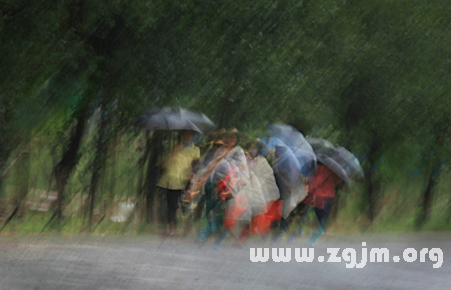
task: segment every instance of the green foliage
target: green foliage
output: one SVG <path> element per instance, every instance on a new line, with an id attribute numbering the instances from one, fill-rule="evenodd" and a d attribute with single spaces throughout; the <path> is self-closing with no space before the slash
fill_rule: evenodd
<path id="1" fill-rule="evenodd" d="M 220 1 L 183 0 L 173 1 L 86 1 L 82 0 L 54 1 L 15 1 L 3 0 L 0 23 L 0 169 L 4 170 L 21 142 L 28 143 L 31 136 L 45 140 L 31 165 L 31 171 L 42 170 L 34 186 L 43 187 L 52 174 L 50 167 L 60 160 L 61 153 L 68 145 L 75 120 L 84 114 L 89 120 L 89 129 L 79 151 L 81 158 L 71 179 L 70 189 L 77 182 L 86 194 L 92 170 L 104 159 L 96 159 L 95 147 L 99 126 L 99 109 L 108 116 L 102 143 L 104 148 L 117 147 L 116 173 L 111 173 L 112 153 L 105 155 L 106 180 L 120 180 L 115 191 L 118 196 L 131 196 L 135 194 L 133 175 L 140 154 L 124 138 L 135 140 L 137 134 L 130 129 L 131 121 L 153 106 L 180 106 L 202 111 L 220 127 L 235 127 L 253 137 L 265 135 L 266 125 L 278 121 L 290 123 L 307 135 L 324 138 L 346 147 L 359 157 L 369 178 L 365 182 L 378 192 L 388 185 L 409 179 L 418 170 L 424 177 L 442 169 L 441 162 L 450 158 L 451 110 L 449 72 L 451 3 L 440 1 L 345 1 L 338 0 Z M 348 205 L 356 218 L 367 209 L 368 196 L 360 194 Z M 101 191 L 112 191 L 111 187 L 102 184 Z M 451 203 L 443 202 L 444 209 L 451 209 Z"/>

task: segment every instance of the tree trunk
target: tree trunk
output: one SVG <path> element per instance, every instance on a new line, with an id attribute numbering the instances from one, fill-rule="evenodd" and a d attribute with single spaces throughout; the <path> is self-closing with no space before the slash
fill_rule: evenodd
<path id="1" fill-rule="evenodd" d="M 378 149 L 378 144 L 373 144 L 370 149 L 368 153 L 368 160 L 369 164 L 365 177 L 366 189 L 368 201 L 368 217 L 371 223 L 373 222 L 376 214 L 375 209 L 376 200 L 375 193 L 375 184 L 373 178 L 373 169 L 376 164 L 376 158 L 375 154 Z"/>
<path id="2" fill-rule="evenodd" d="M 109 164 L 106 169 L 107 170 L 106 175 L 108 178 L 106 184 L 103 188 L 108 194 L 107 202 L 105 204 L 105 210 L 107 215 L 107 212 L 115 198 L 116 192 L 117 192 L 116 188 L 117 182 L 117 172 L 118 148 L 117 144 L 119 143 L 117 136 L 112 143 L 110 141 L 110 147 L 109 151 L 111 155 Z"/>
<path id="3" fill-rule="evenodd" d="M 24 215 L 23 204 L 28 193 L 29 187 L 30 160 L 30 149 L 28 145 L 28 148 L 22 151 L 19 161 L 19 163 L 17 167 L 19 175 L 18 182 L 19 180 L 17 196 L 19 198 L 16 202 L 17 208 L 19 206 L 18 217 L 22 217 Z"/>
<path id="4" fill-rule="evenodd" d="M 28 180 L 29 182 L 30 158 L 30 151 L 28 147 L 27 149 L 23 150 L 18 158 L 16 165 L 16 191 L 14 201 L 14 209 L 5 221 L 1 229 L 2 231 L 16 216 L 20 217 L 23 216 L 23 210 L 22 208 L 26 197 L 28 193 L 29 187 Z"/>
<path id="5" fill-rule="evenodd" d="M 147 168 L 146 183 L 146 222 L 151 223 L 154 219 L 155 212 L 154 211 L 155 197 L 156 187 L 158 175 L 158 168 L 157 166 L 158 158 L 161 152 L 161 144 L 162 134 L 159 133 L 161 132 L 155 131 L 152 137 L 151 145 L 151 153 L 149 156 L 149 160 Z"/>
<path id="6" fill-rule="evenodd" d="M 5 195 L 3 187 L 3 181 L 2 183 L 3 178 L 1 176 L 0 179 L 0 219 L 1 221 L 4 217 L 6 213 L 6 201 L 5 203 L 6 198 L 3 196 Z M 3 168 L 2 164 L 0 164 L 0 168 Z"/>
<path id="7" fill-rule="evenodd" d="M 422 208 L 421 213 L 416 222 L 416 228 L 419 229 L 423 226 L 428 219 L 431 211 L 432 202 L 433 198 L 433 194 L 437 181 L 435 176 L 440 172 L 440 167 L 436 166 L 437 167 L 434 167 L 429 176 L 428 183 L 427 187 L 422 196 Z"/>
<path id="8" fill-rule="evenodd" d="M 375 206 L 374 205 L 375 201 L 374 200 L 374 187 L 372 175 L 372 171 L 371 167 L 374 165 L 370 162 L 370 168 L 367 173 L 366 176 L 366 188 L 368 199 L 369 210 L 368 211 L 368 216 L 370 220 L 371 224 L 374 220 L 375 215 L 374 210 Z"/>
<path id="9" fill-rule="evenodd" d="M 107 119 L 105 109 L 105 104 L 103 104 L 100 114 L 100 125 L 98 131 L 98 137 L 96 147 L 96 154 L 94 160 L 93 172 L 92 173 L 89 194 L 89 213 L 88 224 L 90 231 L 92 225 L 94 213 L 95 203 L 97 190 L 100 178 L 104 172 L 107 153 L 106 139 Z"/>
<path id="10" fill-rule="evenodd" d="M 423 225 L 426 221 L 430 213 L 431 207 L 431 203 L 433 195 L 432 193 L 436 183 L 435 179 L 431 174 L 429 178 L 428 185 L 423 195 L 423 208 L 420 223 L 420 225 Z"/>
<path id="11" fill-rule="evenodd" d="M 143 184 L 144 176 L 144 166 L 149 155 L 151 146 L 149 144 L 149 131 L 146 131 L 145 136 L 145 143 L 144 152 L 140 159 L 138 163 L 138 173 L 137 190 L 135 204 L 136 212 L 139 213 L 141 212 L 136 208 L 142 205 L 143 195 L 145 184 Z M 139 148 L 140 152 L 143 148 Z M 139 216 L 139 219 L 141 219 L 141 216 Z"/>
<path id="12" fill-rule="evenodd" d="M 6 198 L 5 193 L 3 186 L 3 182 L 7 172 L 10 167 L 5 168 L 8 159 L 12 151 L 19 143 L 21 136 L 17 131 L 12 131 L 10 124 L 12 116 L 12 110 L 10 109 L 12 104 L 12 97 L 7 94 L 1 96 L 0 107 L 0 219 L 7 214 Z"/>
<path id="13" fill-rule="evenodd" d="M 65 151 L 61 160 L 54 169 L 55 179 L 56 177 L 57 189 L 58 193 L 57 198 L 57 207 L 55 213 L 56 218 L 60 221 L 62 217 L 62 209 L 64 189 L 68 179 L 72 171 L 78 162 L 79 158 L 78 153 L 82 138 L 85 127 L 85 120 L 86 116 L 83 112 L 77 119 L 77 123 L 75 128 L 72 134 L 69 145 Z"/>

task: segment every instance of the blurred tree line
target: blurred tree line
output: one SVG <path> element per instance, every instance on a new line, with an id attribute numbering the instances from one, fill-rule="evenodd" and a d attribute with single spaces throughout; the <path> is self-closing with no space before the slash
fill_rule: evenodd
<path id="1" fill-rule="evenodd" d="M 34 150 L 34 138 L 44 139 L 51 165 L 46 171 L 48 187 L 57 191 L 58 195 L 51 222 L 63 219 L 63 208 L 73 194 L 66 187 L 76 171 L 86 181 L 79 193 L 88 195 L 87 223 L 91 225 L 95 208 L 100 206 L 99 189 L 106 178 L 109 194 L 114 197 L 114 184 L 121 174 L 112 172 L 107 179 L 105 169 L 117 168 L 119 145 L 140 158 L 128 159 L 137 179 L 129 186 L 135 188 L 137 204 L 146 199 L 146 222 L 153 220 L 156 149 L 161 147 L 164 133 L 139 132 L 129 124 L 150 107 L 182 106 L 203 112 L 220 127 L 235 127 L 255 137 L 263 134 L 268 123 L 282 121 L 293 125 L 306 135 L 326 138 L 344 146 L 357 155 L 364 166 L 366 177 L 358 208 L 371 222 L 379 215 L 384 184 L 420 177 L 425 180 L 415 215 L 415 225 L 419 228 L 428 220 L 439 180 L 450 154 L 451 114 L 449 77 L 451 70 L 451 2 L 441 1 L 289 0 L 267 1 L 205 0 L 105 1 L 68 0 L 58 1 L 0 0 L 0 168 L 1 212 L 6 225 L 18 213 L 33 181 L 33 172 L 29 154 Z M 12 207 L 5 206 L 10 200 L 5 184 L 12 165 L 23 168 L 16 173 L 23 188 L 15 192 Z M 451 219 L 451 194 L 446 194 L 446 199 L 447 221 Z M 137 139 L 141 140 L 140 146 L 132 146 Z"/>

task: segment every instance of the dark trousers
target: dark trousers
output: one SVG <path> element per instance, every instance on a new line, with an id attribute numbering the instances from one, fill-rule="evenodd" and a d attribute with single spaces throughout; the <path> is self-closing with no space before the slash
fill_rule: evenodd
<path id="1" fill-rule="evenodd" d="M 181 194 L 181 190 L 173 190 L 162 188 L 163 189 L 166 196 L 167 204 L 167 217 L 168 223 L 173 223 L 174 225 L 177 223 L 176 218 L 176 212 L 178 208 L 178 206 L 179 198 Z"/>
<path id="2" fill-rule="evenodd" d="M 324 209 L 321 209 L 315 208 L 315 212 L 321 227 L 324 232 L 325 232 L 327 225 L 328 218 L 330 210 L 333 204 L 333 198 L 332 198 L 328 200 L 327 201 Z"/>
<path id="3" fill-rule="evenodd" d="M 290 219 L 288 216 L 285 220 L 285 218 L 281 218 L 280 223 L 280 230 L 283 232 L 287 232 L 289 228 L 290 220 Z"/>
<path id="4" fill-rule="evenodd" d="M 320 232 L 325 232 L 327 226 L 329 213 L 333 204 L 333 198 L 327 200 L 324 209 L 314 208 L 316 216 L 320 225 Z M 299 233 L 303 234 L 303 229 L 305 220 L 307 216 L 310 207 L 304 203 L 300 203 L 290 216 L 290 218 L 294 218 L 297 215 L 299 215 Z"/>
<path id="5" fill-rule="evenodd" d="M 225 202 L 217 199 L 214 193 L 217 184 L 211 183 L 207 183 L 205 186 L 205 201 L 207 225 L 200 232 L 198 236 L 198 240 L 203 243 L 211 233 L 218 232 L 223 223 L 225 207 Z M 225 231 L 223 233 L 218 241 L 220 243 L 223 238 L 225 238 Z"/>

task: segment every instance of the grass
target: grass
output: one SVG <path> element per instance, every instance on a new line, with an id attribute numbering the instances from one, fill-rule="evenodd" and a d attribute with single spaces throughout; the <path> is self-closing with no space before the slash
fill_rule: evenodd
<path id="1" fill-rule="evenodd" d="M 422 192 L 425 188 L 425 177 L 421 176 L 405 177 L 401 180 L 382 183 L 382 188 L 377 193 L 376 217 L 372 223 L 368 220 L 367 211 L 367 203 L 363 186 L 358 184 L 349 190 L 342 192 L 336 220 L 331 220 L 328 231 L 347 233 L 399 231 L 416 231 L 415 222 L 421 211 L 421 204 Z M 108 200 L 110 209 L 116 203 L 136 196 L 137 180 L 137 169 L 136 162 L 140 155 L 128 141 L 119 142 L 114 152 L 116 157 L 114 162 L 108 161 L 105 176 L 102 180 L 98 190 L 97 209 L 103 213 L 103 201 Z M 443 170 L 435 191 L 431 214 L 421 230 L 428 231 L 451 231 L 451 170 Z M 30 188 L 37 188 L 46 191 L 49 187 L 49 181 L 52 177 L 52 158 L 50 150 L 43 144 L 37 143 L 32 146 L 30 158 L 30 172 L 28 182 Z M 107 217 L 91 231 L 93 235 L 102 234 L 119 234 L 124 233 L 138 235 L 143 235 L 155 232 L 164 231 L 165 225 L 151 225 L 143 223 L 132 223 L 128 225 L 111 222 Z M 65 190 L 67 199 L 74 194 L 74 200 L 81 204 L 82 196 L 87 194 L 87 189 L 90 179 L 90 174 L 84 174 L 88 169 L 91 155 L 85 154 L 69 180 Z M 51 216 L 51 212 L 39 212 L 27 211 L 23 218 L 13 220 L 4 231 L 18 233 L 41 233 Z M 85 231 L 86 227 L 81 217 L 77 216 L 79 206 L 74 203 L 71 207 L 70 214 L 60 226 L 53 225 L 46 228 L 45 233 L 53 231 L 70 234 L 78 234 Z M 2 198 L 3 206 L 7 204 L 7 215 L 12 211 L 14 196 L 17 196 L 17 189 L 20 184 L 20 170 L 12 169 L 4 183 Z M 312 210 L 307 220 L 306 229 L 311 230 L 317 227 L 318 223 Z M 199 228 L 206 223 L 202 221 L 196 226 Z M 88 150 L 90 144 L 86 143 L 83 147 Z M 54 182 L 50 189 L 55 190 Z"/>

